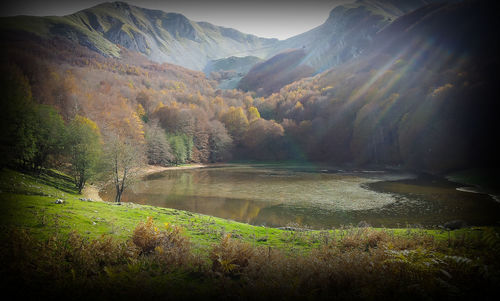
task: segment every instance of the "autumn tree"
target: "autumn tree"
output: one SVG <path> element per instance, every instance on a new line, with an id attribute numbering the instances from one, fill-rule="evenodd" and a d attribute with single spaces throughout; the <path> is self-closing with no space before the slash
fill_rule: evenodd
<path id="1" fill-rule="evenodd" d="M 249 156 L 258 159 L 279 159 L 283 156 L 280 154 L 282 138 L 284 135 L 284 128 L 273 120 L 258 119 L 250 124 L 249 128 L 244 137 L 242 143 L 245 148 Z"/>
<path id="2" fill-rule="evenodd" d="M 223 114 L 220 119 L 234 140 L 240 140 L 248 128 L 249 123 L 246 115 L 244 112 L 242 107 L 230 107 L 228 111 Z"/>
<path id="3" fill-rule="evenodd" d="M 149 96 L 145 91 L 140 91 L 142 92 L 139 92 L 136 98 L 137 103 L 143 108 L 144 112 L 146 118 L 149 118 L 149 115 L 152 113 L 154 104 L 153 103 L 153 102 Z"/>
<path id="4" fill-rule="evenodd" d="M 199 108 L 196 108 L 191 111 L 195 120 L 193 135 L 193 161 L 198 162 L 208 162 L 210 155 L 210 136 L 208 128 L 209 128 L 209 123 L 207 113 Z"/>
<path id="5" fill-rule="evenodd" d="M 178 112 L 178 116 L 175 133 L 181 134 L 185 134 L 191 137 L 193 137 L 195 131 L 196 123 L 196 119 L 191 109 L 183 109 Z"/>
<path id="6" fill-rule="evenodd" d="M 249 123 L 253 123 L 252 122 L 257 120 L 261 118 L 260 114 L 257 108 L 253 106 L 251 106 L 248 110 L 248 119 Z"/>
<path id="7" fill-rule="evenodd" d="M 174 133 L 178 131 L 180 120 L 179 108 L 172 106 L 161 106 L 153 113 L 153 118 L 158 119 L 159 123 L 163 129 L 170 133 Z"/>
<path id="8" fill-rule="evenodd" d="M 136 107 L 136 113 L 137 115 L 142 121 L 147 122 L 148 122 L 149 119 L 142 105 L 139 102 Z"/>
<path id="9" fill-rule="evenodd" d="M 208 130 L 209 134 L 210 156 L 209 157 L 211 162 L 221 161 L 227 158 L 230 152 L 232 145 L 232 138 L 231 138 L 223 124 L 217 120 L 212 120 L 209 124 Z"/>
<path id="10" fill-rule="evenodd" d="M 71 164 L 71 173 L 74 179 L 75 184 L 80 194 L 89 178 L 94 174 L 102 152 L 102 143 L 99 129 L 95 122 L 77 114 L 68 127 L 66 143 L 70 162 Z"/>

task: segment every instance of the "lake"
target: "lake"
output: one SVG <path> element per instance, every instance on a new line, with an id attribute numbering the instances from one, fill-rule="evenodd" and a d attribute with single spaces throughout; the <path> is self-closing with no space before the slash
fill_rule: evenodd
<path id="1" fill-rule="evenodd" d="M 500 219 L 500 204 L 487 195 L 465 191 L 460 185 L 438 177 L 419 175 L 405 172 L 377 170 L 363 170 L 347 171 L 314 165 L 244 164 L 222 164 L 196 169 L 169 170 L 149 175 L 133 183 L 125 190 L 122 201 L 184 210 L 252 224 L 273 227 L 287 226 L 310 227 L 316 229 L 326 229 L 343 225 L 356 225 L 362 220 L 373 226 L 402 227 L 409 225 L 420 225 L 426 227 L 432 227 L 454 220 L 463 220 L 470 225 L 495 225 Z M 109 201 L 114 201 L 114 186 L 108 186 L 99 193 L 102 199 Z"/>

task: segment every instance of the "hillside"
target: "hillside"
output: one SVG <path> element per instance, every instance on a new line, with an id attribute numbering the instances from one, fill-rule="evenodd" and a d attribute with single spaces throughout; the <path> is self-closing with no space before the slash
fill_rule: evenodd
<path id="1" fill-rule="evenodd" d="M 43 297 L 113 299 L 127 300 L 131 299 L 154 300 L 163 297 L 174 299 L 215 300 L 239 295 L 249 299 L 274 300 L 277 295 L 295 299 L 303 298 L 305 294 L 324 299 L 341 291 L 344 299 L 398 299 L 410 295 L 417 300 L 450 298 L 458 295 L 467 299 L 487 297 L 498 292 L 498 229 L 491 227 L 476 227 L 450 231 L 418 229 L 378 229 L 367 227 L 345 227 L 329 230 L 278 229 L 251 225 L 173 209 L 127 203 L 119 205 L 82 198 L 74 189 L 70 177 L 60 172 L 50 171 L 38 176 L 0 169 L 1 227 L 5 230 L 0 233 L 0 268 L 6 293 L 12 292 L 24 300 Z M 63 199 L 64 203 L 56 204 L 54 199 Z M 412 286 L 418 285 L 422 290 L 414 290 Z M 290 285 L 290 278 L 297 284 Z"/>
<path id="2" fill-rule="evenodd" d="M 390 24 L 399 17 L 428 4 L 441 1 L 429 0 L 381 1 L 375 0 L 346 0 L 338 3 L 331 11 L 326 21 L 319 26 L 306 32 L 277 43 L 269 54 L 273 55 L 292 49 L 301 49 L 303 55 L 300 60 L 293 63 L 295 67 L 293 72 L 289 67 L 285 70 L 277 69 L 276 74 L 277 79 L 272 76 L 260 74 L 250 74 L 240 83 L 240 87 L 246 90 L 257 91 L 260 87 L 264 91 L 261 95 L 267 95 L 273 92 L 278 92 L 280 88 L 294 81 L 312 74 L 317 74 L 361 56 L 368 48 L 377 43 L 376 34 Z M 276 58 L 271 58 L 268 62 L 262 63 L 272 68 Z M 260 86 L 254 78 L 261 75 L 265 77 L 259 80 L 267 86 Z"/>
<path id="3" fill-rule="evenodd" d="M 217 80 L 219 84 L 218 87 L 221 89 L 232 89 L 236 88 L 239 82 L 248 72 L 254 65 L 262 61 L 263 60 L 255 56 L 251 56 L 239 57 L 231 56 L 231 57 L 215 60 L 213 60 L 208 63 L 203 71 L 210 76 L 211 79 Z"/>
<path id="4" fill-rule="evenodd" d="M 256 91 L 258 96 L 266 96 L 274 92 L 278 92 L 280 88 L 295 81 L 313 74 L 314 72 L 313 68 L 304 64 L 303 63 L 306 53 L 303 49 L 293 49 L 284 51 L 263 62 L 257 64 L 239 81 L 238 88 L 244 91 Z"/>
<path id="5" fill-rule="evenodd" d="M 498 36 L 485 39 L 483 35 L 499 25 L 495 13 L 496 9 L 483 1 L 467 1 L 455 4 L 431 4 L 399 18 L 376 35 L 371 47 L 360 57 L 312 78 L 293 83 L 270 97 L 258 107 L 260 111 L 274 110 L 273 118 L 286 122 L 285 129 L 308 157 L 337 162 L 351 162 L 362 165 L 371 164 L 403 165 L 407 168 L 436 172 L 475 166 L 499 166 L 493 141 L 500 136 L 495 116 L 499 106 L 496 95 L 494 70 L 500 67 L 498 56 Z"/>
<path id="6" fill-rule="evenodd" d="M 123 2 L 114 2 L 101 4 L 64 17 L 45 17 L 23 16 L 4 18 L 0 18 L 0 27 L 4 30 L 20 30 L 30 32 L 45 38 L 62 37 L 66 38 L 107 56 L 120 57 L 121 53 L 120 47 L 146 55 L 150 60 L 161 63 L 166 62 L 201 71 L 209 61 L 226 57 L 237 54 L 240 56 L 245 55 L 265 56 L 272 45 L 276 44 L 278 40 L 261 38 L 252 35 L 244 34 L 234 29 L 221 27 L 204 22 L 194 22 L 179 14 L 147 9 L 129 5 Z"/>

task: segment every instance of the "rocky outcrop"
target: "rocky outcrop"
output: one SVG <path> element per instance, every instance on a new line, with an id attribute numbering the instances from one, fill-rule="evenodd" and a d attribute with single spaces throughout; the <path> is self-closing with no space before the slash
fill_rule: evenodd
<path id="1" fill-rule="evenodd" d="M 185 38 L 194 41 L 200 41 L 200 40 L 195 29 L 191 23 L 191 21 L 181 14 L 169 13 L 165 17 L 161 19 L 161 24 L 162 28 L 169 32 L 173 37 L 178 39 Z"/>
<path id="2" fill-rule="evenodd" d="M 128 33 L 123 29 L 123 24 L 119 23 L 109 29 L 104 35 L 108 40 L 114 43 L 124 47 L 130 50 L 140 52 L 147 55 L 149 51 L 149 46 L 144 36 L 140 33 L 130 28 Z"/>

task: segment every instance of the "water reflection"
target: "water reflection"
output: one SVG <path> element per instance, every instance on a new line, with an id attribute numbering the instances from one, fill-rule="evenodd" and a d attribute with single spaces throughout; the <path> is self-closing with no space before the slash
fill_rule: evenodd
<path id="1" fill-rule="evenodd" d="M 355 224 L 363 220 L 375 226 L 383 225 L 388 227 L 403 226 L 407 224 L 420 224 L 426 226 L 441 224 L 449 220 L 462 219 L 473 225 L 494 224 L 498 219 L 500 210 L 499 205 L 486 195 L 470 193 L 456 190 L 456 185 L 445 180 L 424 178 L 412 179 L 411 175 L 392 172 L 339 172 L 333 169 L 317 168 L 311 166 L 251 165 L 222 165 L 210 168 L 187 170 L 174 170 L 150 175 L 133 185 L 124 193 L 123 201 L 185 210 L 258 225 L 283 226 L 292 223 L 318 228 L 329 228 L 341 225 Z M 112 186 L 101 191 L 101 197 L 106 200 L 112 200 L 114 196 Z"/>

